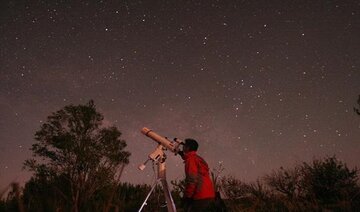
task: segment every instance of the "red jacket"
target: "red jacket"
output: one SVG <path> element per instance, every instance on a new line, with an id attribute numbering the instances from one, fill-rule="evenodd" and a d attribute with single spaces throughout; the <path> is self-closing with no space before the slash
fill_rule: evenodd
<path id="1" fill-rule="evenodd" d="M 201 199 L 214 198 L 215 194 L 213 184 L 210 178 L 208 165 L 204 159 L 197 155 L 195 151 L 190 151 L 184 155 L 185 165 L 185 172 L 186 176 L 185 181 L 185 197 L 195 199 L 193 200 Z"/>

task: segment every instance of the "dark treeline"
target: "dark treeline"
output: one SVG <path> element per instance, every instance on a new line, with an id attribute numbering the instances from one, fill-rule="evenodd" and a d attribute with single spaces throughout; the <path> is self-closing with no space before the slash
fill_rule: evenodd
<path id="1" fill-rule="evenodd" d="M 310 163 L 299 164 L 292 168 L 280 168 L 252 183 L 245 183 L 233 177 L 225 177 L 221 179 L 220 187 L 222 192 L 228 200 L 227 203 L 229 208 L 233 211 L 241 211 L 245 210 L 256 211 L 355 211 L 360 208 L 360 190 L 358 178 L 359 177 L 357 168 L 349 169 L 346 164 L 338 160 L 334 156 L 318 160 L 314 160 Z"/>
<path id="2" fill-rule="evenodd" d="M 67 211 L 77 212 L 100 211 L 104 212 L 115 211 L 138 211 L 150 190 L 150 185 L 137 185 L 120 182 L 122 171 L 129 162 L 130 153 L 125 150 L 126 142 L 120 138 L 121 134 L 115 126 L 103 126 L 103 116 L 97 112 L 93 100 L 85 105 L 67 106 L 49 116 L 47 120 L 35 134 L 36 143 L 32 145 L 33 158 L 26 160 L 24 164 L 24 168 L 34 173 L 30 180 L 21 188 L 16 182 L 9 185 L 9 192 L 0 191 L 0 211 L 39 212 L 54 211 L 58 212 Z M 213 170 L 212 176 L 217 192 L 216 207 L 213 211 L 356 211 L 360 209 L 360 196 L 359 173 L 358 168 L 348 168 L 346 164 L 333 156 L 322 158 L 285 168 L 281 167 L 253 182 L 248 183 L 240 180 L 233 176 L 221 176 L 223 167 Z M 156 187 L 142 211 L 167 211 L 166 204 L 161 187 Z M 171 181 L 172 187 L 172 194 L 178 211 L 182 211 L 182 197 L 184 189 L 184 181 Z M 356 114 L 360 115 L 359 108 L 354 108 Z"/>
<path id="3" fill-rule="evenodd" d="M 358 179 L 359 173 L 356 168 L 350 169 L 342 162 L 332 156 L 306 163 L 299 164 L 291 168 L 280 168 L 254 182 L 246 183 L 233 176 L 225 176 L 213 175 L 218 190 L 228 211 L 335 211 L 355 211 L 360 208 L 360 187 Z M 21 188 L 13 186 L 7 196 L 0 203 L 0 211 L 74 211 L 71 199 L 71 192 L 64 193 L 64 190 L 71 188 L 66 182 L 54 181 L 33 177 Z M 115 188 L 112 184 L 105 186 L 98 190 L 85 202 L 80 206 L 79 211 L 138 211 L 151 188 L 150 185 L 136 185 L 128 183 L 118 183 Z M 157 187 L 150 197 L 143 211 L 166 211 L 166 204 L 161 188 Z M 172 181 L 173 188 L 172 192 L 178 211 L 182 211 L 181 198 L 184 186 L 184 181 Z"/>

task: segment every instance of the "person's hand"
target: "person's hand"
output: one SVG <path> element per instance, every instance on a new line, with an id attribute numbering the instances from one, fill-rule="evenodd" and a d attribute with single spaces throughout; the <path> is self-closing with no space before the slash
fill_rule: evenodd
<path id="1" fill-rule="evenodd" d="M 185 159 L 184 155 L 185 155 L 184 151 L 179 151 L 178 153 L 181 157 L 184 161 Z"/>

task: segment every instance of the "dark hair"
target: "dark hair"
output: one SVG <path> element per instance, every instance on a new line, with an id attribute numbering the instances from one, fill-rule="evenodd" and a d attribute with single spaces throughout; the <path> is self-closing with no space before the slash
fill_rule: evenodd
<path id="1" fill-rule="evenodd" d="M 185 146 L 186 146 L 188 147 L 190 151 L 197 151 L 198 147 L 199 146 L 197 141 L 193 139 L 189 138 L 185 139 Z"/>

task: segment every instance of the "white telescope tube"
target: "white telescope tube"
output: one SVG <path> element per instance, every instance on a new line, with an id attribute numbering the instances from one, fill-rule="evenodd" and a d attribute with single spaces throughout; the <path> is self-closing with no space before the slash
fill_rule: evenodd
<path id="1" fill-rule="evenodd" d="M 177 153 L 178 149 L 178 145 L 174 145 L 174 143 L 164 137 L 159 135 L 153 131 L 145 127 L 140 131 L 143 133 L 143 134 L 155 141 L 167 149 L 175 153 Z"/>

